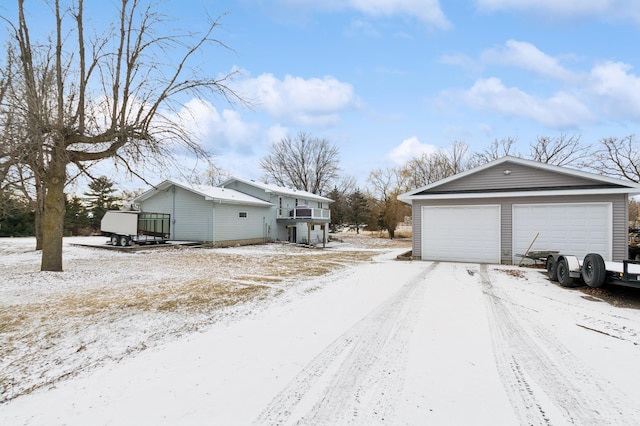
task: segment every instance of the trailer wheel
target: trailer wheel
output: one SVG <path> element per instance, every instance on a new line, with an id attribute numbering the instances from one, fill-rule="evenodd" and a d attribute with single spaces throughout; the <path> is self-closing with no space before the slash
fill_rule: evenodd
<path id="1" fill-rule="evenodd" d="M 606 276 L 606 267 L 603 258 L 599 254 L 593 253 L 585 255 L 581 271 L 584 282 L 590 287 L 596 288 L 600 287 L 604 284 Z"/>
<path id="2" fill-rule="evenodd" d="M 119 236 L 114 234 L 110 237 L 111 244 L 114 246 L 117 246 L 119 243 Z"/>
<path id="3" fill-rule="evenodd" d="M 129 245 L 129 237 L 127 236 L 120 236 L 120 246 L 124 247 Z"/>
<path id="4" fill-rule="evenodd" d="M 553 256 L 548 256 L 546 260 L 546 267 L 548 278 L 552 281 L 556 281 L 558 280 L 557 269 L 557 263 Z"/>
<path id="5" fill-rule="evenodd" d="M 574 278 L 570 276 L 569 272 L 569 268 L 566 259 L 562 258 L 561 260 L 557 262 L 556 269 L 557 277 L 559 282 L 561 286 L 566 287 L 573 287 Z"/>

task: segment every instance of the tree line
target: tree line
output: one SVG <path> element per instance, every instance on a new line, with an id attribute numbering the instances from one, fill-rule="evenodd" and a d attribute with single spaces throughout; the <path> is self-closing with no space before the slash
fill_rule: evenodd
<path id="1" fill-rule="evenodd" d="M 235 68 L 228 72 L 212 69 L 218 51 L 232 51 L 216 34 L 224 15 L 209 19 L 202 32 L 182 31 L 162 12 L 162 2 L 151 0 L 115 0 L 112 16 L 102 15 L 93 19 L 105 26 L 86 31 L 85 0 L 56 0 L 48 3 L 48 14 L 40 14 L 41 3 L 17 0 L 16 16 L 0 15 L 6 30 L 5 54 L 0 57 L 0 219 L 6 228 L 13 219 L 15 230 L 26 219 L 32 217 L 37 249 L 42 249 L 41 271 L 62 271 L 62 241 L 75 201 L 67 196 L 68 187 L 81 175 L 96 181 L 91 168 L 100 161 L 110 161 L 120 173 L 137 176 L 147 183 L 145 171 L 180 169 L 178 154 L 188 153 L 199 160 L 210 162 L 211 156 L 183 123 L 189 99 L 218 100 L 235 105 L 250 106 L 251 102 L 234 91 L 231 82 L 241 70 Z M 273 182 L 327 195 L 335 190 L 336 200 L 345 199 L 350 222 L 387 229 L 392 237 L 397 224 L 406 213 L 406 206 L 398 203 L 397 195 L 406 189 L 426 184 L 506 154 L 514 155 L 515 139 L 498 140 L 483 152 L 470 154 L 465 144 L 456 142 L 446 149 L 414 158 L 403 167 L 371 171 L 366 189 L 354 188 L 352 178 L 340 176 L 339 149 L 328 141 L 301 133 L 274 143 L 272 151 L 261 163 L 266 178 Z M 633 136 L 603 139 L 594 147 L 581 144 L 579 136 L 538 138 L 524 157 L 559 165 L 584 166 L 608 175 L 638 182 L 638 145 Z M 32 29 L 47 34 L 41 39 L 33 38 Z M 214 173 L 204 179 L 217 179 L 216 168 Z M 363 207 L 363 216 L 352 212 Z"/>
<path id="2" fill-rule="evenodd" d="M 313 137 L 310 133 L 301 132 L 294 136 L 288 136 L 272 144 L 270 153 L 261 159 L 262 181 L 309 192 L 332 198 L 330 227 L 333 231 L 349 228 L 359 233 L 362 229 L 386 231 L 394 239 L 396 228 L 411 216 L 411 207 L 397 199 L 400 194 L 432 183 L 507 155 L 515 156 L 545 163 L 587 170 L 640 183 L 637 154 L 637 142 L 633 136 L 620 139 L 609 138 L 602 140 L 596 148 L 583 145 L 576 136 L 540 137 L 530 144 L 528 156 L 514 151 L 515 139 L 496 140 L 482 152 L 470 152 L 466 143 L 454 142 L 447 148 L 413 157 L 400 166 L 373 170 L 369 173 L 366 188 L 358 188 L 354 178 L 340 174 L 340 152 L 338 147 L 325 139 Z M 118 195 L 115 183 L 105 176 L 100 176 L 90 182 L 83 196 L 67 196 L 65 200 L 64 235 L 91 235 L 100 233 L 100 221 L 106 210 L 120 208 L 137 194 L 123 191 Z M 0 192 L 0 236 L 26 236 L 35 234 L 35 212 L 30 198 L 19 194 L 6 182 Z M 231 174 L 212 164 L 204 173 L 191 178 L 192 183 L 218 185 Z M 630 200 L 630 217 L 638 217 L 638 202 Z M 623 162 L 621 153 L 626 153 Z"/>

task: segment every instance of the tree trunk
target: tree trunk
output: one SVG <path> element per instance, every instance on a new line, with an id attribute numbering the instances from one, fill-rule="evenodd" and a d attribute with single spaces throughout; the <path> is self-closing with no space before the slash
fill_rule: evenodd
<path id="1" fill-rule="evenodd" d="M 65 210 L 65 196 L 64 192 L 66 172 L 66 164 L 60 162 L 52 161 L 49 172 L 45 178 L 47 189 L 44 200 L 44 214 L 42 220 L 42 252 L 41 271 L 62 271 L 62 251 L 63 233 Z"/>
<path id="2" fill-rule="evenodd" d="M 35 230 L 36 244 L 36 250 L 42 250 L 43 246 L 43 226 L 44 202 L 44 193 L 41 183 L 37 189 L 36 198 L 35 216 L 34 219 Z"/>
<path id="3" fill-rule="evenodd" d="M 390 239 L 394 239 L 395 237 L 395 227 L 389 227 L 388 230 L 389 237 Z"/>

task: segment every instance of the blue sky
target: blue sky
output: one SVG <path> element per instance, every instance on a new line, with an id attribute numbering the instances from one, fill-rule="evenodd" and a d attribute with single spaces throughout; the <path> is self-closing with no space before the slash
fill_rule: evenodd
<path id="1" fill-rule="evenodd" d="M 240 68 L 243 75 L 234 82 L 233 88 L 244 96 L 255 100 L 253 109 L 233 108 L 220 99 L 211 99 L 209 108 L 199 110 L 199 131 L 204 145 L 215 154 L 216 164 L 242 178 L 260 178 L 259 159 L 268 153 L 271 142 L 303 131 L 339 146 L 343 174 L 355 177 L 363 187 L 371 169 L 399 166 L 414 155 L 447 147 L 455 141 L 467 143 L 472 151 L 482 151 L 494 140 L 509 137 L 518 139 L 518 151 L 528 153 L 528 144 L 539 136 L 579 135 L 584 143 L 596 143 L 601 137 L 634 135 L 640 121 L 640 3 L 636 0 L 372 0 L 241 0 L 233 1 L 193 0 L 166 2 L 162 7 L 177 20 L 175 25 L 196 30 L 205 27 L 207 14 L 213 17 L 226 13 L 215 36 L 234 50 L 208 50 L 205 68 L 214 73 Z"/>

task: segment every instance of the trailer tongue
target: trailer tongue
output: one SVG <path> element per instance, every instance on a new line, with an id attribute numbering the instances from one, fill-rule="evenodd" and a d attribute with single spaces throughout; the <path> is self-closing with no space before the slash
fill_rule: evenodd
<path id="1" fill-rule="evenodd" d="M 546 259 L 546 268 L 549 279 L 553 281 L 558 281 L 563 287 L 573 287 L 581 285 L 582 282 L 590 287 L 597 288 L 605 284 L 621 285 L 631 287 L 640 288 L 640 261 L 632 260 L 625 260 L 622 262 L 605 262 L 601 255 L 594 253 L 589 253 L 581 260 L 577 257 L 573 255 L 557 254 L 550 254 Z"/>

